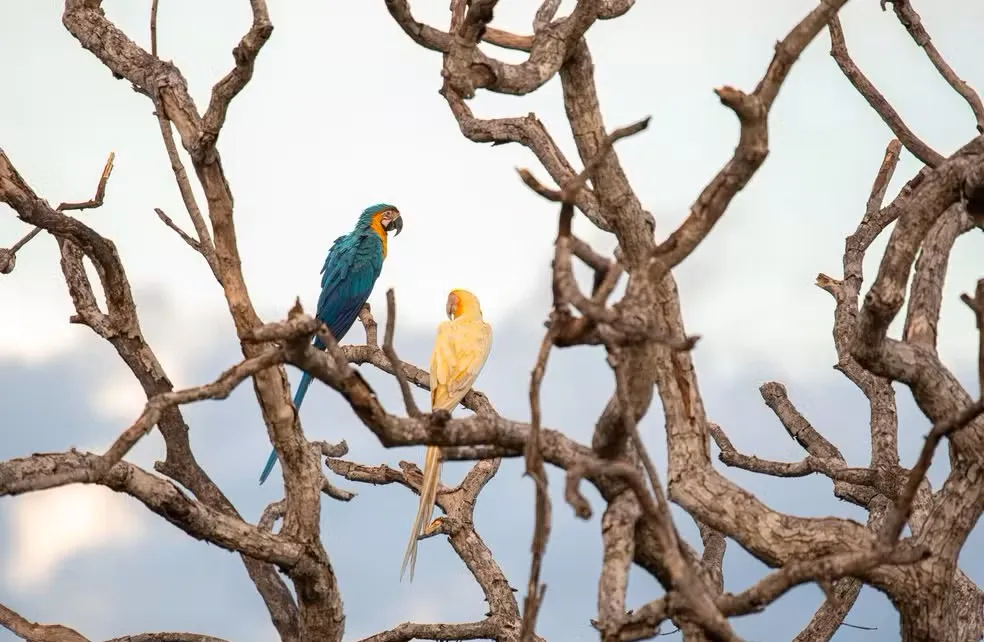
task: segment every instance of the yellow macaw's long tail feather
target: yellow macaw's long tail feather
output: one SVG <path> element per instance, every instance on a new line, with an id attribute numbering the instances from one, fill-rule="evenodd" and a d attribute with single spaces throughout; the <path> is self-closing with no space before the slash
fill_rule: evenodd
<path id="1" fill-rule="evenodd" d="M 487 360 L 491 348 L 492 332 L 491 326 L 484 322 L 478 298 L 466 290 L 455 289 L 448 294 L 446 311 L 450 320 L 439 324 L 430 363 L 431 409 L 452 411 L 470 389 Z M 422 535 L 431 533 L 436 524 L 427 525 L 432 516 L 439 484 L 442 455 L 439 447 L 427 446 L 418 509 L 401 570 L 401 580 L 408 564 L 410 568 L 410 582 L 413 580 L 418 540 Z"/>
<path id="2" fill-rule="evenodd" d="M 441 468 L 441 455 L 440 448 L 435 446 L 427 446 L 418 509 L 404 556 L 401 568 L 401 580 L 409 564 L 411 582 L 413 581 L 418 541 L 432 517 L 439 483 Z"/>

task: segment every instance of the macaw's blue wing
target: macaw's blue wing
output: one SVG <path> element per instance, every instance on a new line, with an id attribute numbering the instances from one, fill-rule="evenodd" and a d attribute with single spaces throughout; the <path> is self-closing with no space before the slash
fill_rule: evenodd
<path id="1" fill-rule="evenodd" d="M 370 231 L 339 238 L 333 246 L 322 269 L 322 290 L 318 301 L 316 313 L 317 318 L 325 323 L 337 341 L 341 341 L 355 322 L 362 307 L 369 297 L 383 266 L 382 244 L 378 236 Z M 319 348 L 324 348 L 323 342 L 316 338 L 315 345 Z"/>
<path id="2" fill-rule="evenodd" d="M 337 341 L 341 341 L 355 322 L 362 307 L 368 299 L 382 268 L 383 261 L 382 244 L 378 236 L 372 231 L 365 232 L 359 231 L 336 239 L 322 269 L 322 290 L 317 304 L 316 317 L 327 325 Z M 313 378 L 305 371 L 294 396 L 293 404 L 298 411 Z M 258 481 L 263 484 L 277 462 L 276 451 L 272 450 Z M 320 350 L 326 345 L 316 336 L 313 345 Z"/>

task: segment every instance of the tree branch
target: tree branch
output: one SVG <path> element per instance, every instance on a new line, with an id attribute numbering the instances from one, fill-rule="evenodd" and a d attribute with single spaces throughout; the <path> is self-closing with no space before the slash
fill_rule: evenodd
<path id="1" fill-rule="evenodd" d="M 775 45 L 775 53 L 765 74 L 751 95 L 727 85 L 715 91 L 722 103 L 733 111 L 740 121 L 740 138 L 732 158 L 702 191 L 685 221 L 662 243 L 655 249 L 650 260 L 650 279 L 655 283 L 693 252 L 722 216 L 735 195 L 747 185 L 768 154 L 768 115 L 782 84 L 802 52 L 848 0 L 824 0 L 791 30 L 787 36 Z"/>
<path id="2" fill-rule="evenodd" d="M 978 132 L 984 135 L 984 106 L 979 95 L 964 81 L 959 78 L 932 43 L 929 34 L 922 25 L 920 16 L 912 7 L 909 0 L 881 0 L 880 4 L 883 11 L 887 2 L 891 2 L 894 10 L 900 22 L 910 35 L 916 44 L 923 49 L 927 56 L 948 84 L 967 102 L 975 117 Z"/>
<path id="3" fill-rule="evenodd" d="M 531 376 L 529 395 L 531 414 L 530 437 L 524 450 L 525 468 L 524 475 L 532 479 L 535 486 L 534 531 L 531 546 L 532 553 L 527 592 L 523 607 L 523 617 L 519 637 L 520 642 L 528 642 L 534 636 L 536 619 L 546 591 L 546 585 L 540 583 L 541 566 L 551 528 L 551 518 L 552 508 L 547 489 L 547 478 L 542 456 L 540 391 L 553 341 L 555 330 L 551 325 L 543 338 Z M 558 307 L 561 303 L 555 298 L 554 307 Z"/>
<path id="4" fill-rule="evenodd" d="M 274 29 L 265 0 L 249 0 L 253 18 L 250 28 L 232 52 L 235 63 L 235 67 L 213 87 L 209 105 L 202 119 L 202 144 L 207 147 L 214 146 L 225 120 L 231 102 L 245 87 L 251 79 L 258 54 L 272 34 Z"/>
<path id="5" fill-rule="evenodd" d="M 142 503 L 150 510 L 196 539 L 205 540 L 228 550 L 243 553 L 257 559 L 274 563 L 286 571 L 293 568 L 311 554 L 303 546 L 295 543 L 288 538 L 262 531 L 236 517 L 230 516 L 189 498 L 174 484 L 151 474 L 128 462 L 120 462 L 104 473 L 101 469 L 101 458 L 95 454 L 73 451 L 63 453 L 37 454 L 30 457 L 0 462 L 0 497 L 21 495 L 25 493 L 58 487 L 73 483 L 98 484 L 133 497 Z"/>
<path id="6" fill-rule="evenodd" d="M 358 642 L 408 642 L 412 640 L 444 640 L 451 641 L 464 640 L 487 639 L 494 635 L 496 629 L 495 622 L 490 618 L 481 621 L 462 624 L 420 624 L 408 622 L 403 623 L 393 629 L 364 638 Z"/>
<path id="7" fill-rule="evenodd" d="M 830 54 L 846 77 L 895 135 L 913 155 L 930 167 L 936 167 L 943 161 L 943 157 L 916 136 L 906 125 L 900 116 L 886 99 L 859 69 L 849 55 L 839 19 L 835 14 L 830 20 L 828 25 L 831 41 Z"/>
<path id="8" fill-rule="evenodd" d="M 47 625 L 31 622 L 0 603 L 0 625 L 7 629 L 15 635 L 29 642 L 89 642 L 86 638 L 73 629 L 58 624 Z"/>
<path id="9" fill-rule="evenodd" d="M 393 373 L 399 384 L 408 415 L 412 417 L 419 417 L 423 415 L 416 404 L 409 386 L 403 365 L 396 353 L 393 343 L 395 328 L 396 312 L 395 291 L 391 288 L 386 292 L 387 302 L 387 319 L 384 337 L 383 351 L 392 366 Z"/>
<path id="10" fill-rule="evenodd" d="M 94 197 L 88 201 L 71 203 L 67 202 L 59 205 L 55 211 L 60 212 L 75 210 L 95 209 L 102 206 L 105 196 L 105 191 L 114 165 L 115 153 L 111 151 L 97 185 Z M 37 225 L 33 230 L 23 237 L 9 249 L 0 248 L 0 274 L 9 274 L 13 271 L 17 252 L 41 232 L 43 228 Z M 24 190 L 26 185 L 11 164 L 4 152 L 0 150 L 2 157 L 2 170 L 11 173 L 10 179 L 19 184 L 11 188 L 18 190 Z M 13 207 L 12 203 L 4 198 L 3 202 L 7 203 Z"/>

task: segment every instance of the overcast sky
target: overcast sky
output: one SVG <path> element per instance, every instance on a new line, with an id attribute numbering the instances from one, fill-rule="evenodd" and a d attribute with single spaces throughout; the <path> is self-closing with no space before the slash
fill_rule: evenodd
<path id="1" fill-rule="evenodd" d="M 233 105 L 219 144 L 236 203 L 236 222 L 249 290 L 264 319 L 280 318 L 298 295 L 312 309 L 328 245 L 372 202 L 396 203 L 406 218 L 370 302 L 383 311 L 387 287 L 395 287 L 400 304 L 399 347 L 403 357 L 424 367 L 448 289 L 465 286 L 476 293 L 496 330 L 494 351 L 478 383 L 504 414 L 527 419 L 526 385 L 548 306 L 548 268 L 556 222 L 554 207 L 531 195 L 514 174 L 517 165 L 547 176 L 523 148 L 479 146 L 463 138 L 438 91 L 440 57 L 413 44 L 391 20 L 381 0 L 346 4 L 306 1 L 270 4 L 275 31 L 258 62 L 254 79 Z M 812 284 L 818 271 L 839 277 L 844 237 L 854 231 L 890 133 L 828 56 L 829 38 L 824 31 L 804 53 L 776 101 L 770 121 L 770 157 L 699 251 L 677 269 L 688 331 L 705 337 L 694 354 L 708 411 L 742 450 L 787 461 L 803 457 L 757 396 L 762 381 L 782 380 L 801 409 L 859 466 L 868 460 L 865 398 L 833 370 L 832 299 Z M 25 178 L 51 203 L 89 199 L 108 152 L 118 155 L 104 208 L 82 214 L 89 224 L 115 241 L 128 270 L 146 335 L 178 387 L 211 380 L 240 356 L 221 294 L 203 261 L 160 223 L 152 209 L 159 206 L 190 231 L 149 103 L 78 45 L 60 23 L 62 3 L 0 1 L 0 59 L 7 60 L 0 112 L 0 144 Z M 94 639 L 152 630 L 191 630 L 248 642 L 273 639 L 274 633 L 236 555 L 188 539 L 135 502 L 100 488 L 71 487 L 0 502 L 0 601 L 31 619 L 68 624 Z M 776 42 L 815 5 L 813 0 L 705 0 L 686 3 L 641 2 L 623 19 L 596 24 L 589 33 L 601 102 L 609 128 L 653 115 L 649 131 L 619 145 L 622 164 L 663 236 L 681 221 L 700 190 L 730 155 L 737 141 L 737 121 L 711 91 L 724 83 L 750 90 L 765 70 Z M 107 344 L 67 320 L 72 311 L 52 238 L 42 234 L 18 254 L 16 272 L 0 279 L 1 459 L 69 448 L 102 449 L 140 412 L 142 392 Z M 349 505 L 324 500 L 324 538 L 343 587 L 349 641 L 410 619 L 463 621 L 483 615 L 481 594 L 443 539 L 422 542 L 413 588 L 398 582 L 398 570 L 416 499 L 403 488 L 346 486 L 360 493 Z M 852 56 L 919 135 L 946 156 L 975 134 L 973 116 L 896 21 L 872 1 L 850 3 L 840 15 Z M 270 447 L 248 385 L 223 402 L 189 407 L 193 442 L 203 466 L 250 520 L 281 493 L 279 469 L 261 489 L 254 483 Z M 543 578 L 550 585 L 539 631 L 550 639 L 590 639 L 599 556 L 599 521 L 578 522 L 555 491 L 555 525 Z M 246 0 L 215 0 L 206 14 L 194 2 L 163 1 L 159 11 L 159 50 L 182 69 L 200 109 L 207 104 L 210 87 L 232 64 L 230 51 L 250 22 Z M 612 390 L 611 375 L 597 349 L 556 352 L 543 391 L 546 423 L 584 441 Z M 511 524 L 501 518 L 505 507 L 533 492 L 519 461 L 507 462 L 478 502 L 477 523 L 522 596 L 528 569 L 532 506 L 523 502 Z M 978 278 L 982 234 L 962 237 L 952 255 L 940 326 L 940 353 L 967 386 L 976 386 L 974 323 L 958 299 Z M 970 0 L 936 0 L 916 5 L 936 44 L 963 79 L 984 90 L 979 33 L 984 6 Z M 329 389 L 315 385 L 301 414 L 311 437 L 349 440 L 353 458 L 372 464 L 422 458 L 422 449 L 383 450 Z M 802 515 L 838 515 L 863 520 L 863 512 L 835 500 L 823 479 L 771 480 L 726 470 L 775 508 Z M 537 114 L 572 159 L 575 155 L 556 78 L 531 97 L 480 94 L 471 104 L 479 117 Z M 804 586 L 764 614 L 734 623 L 750 639 L 790 639 L 822 600 L 818 589 Z M 885 598 L 867 589 L 847 620 L 879 631 L 840 630 L 836 640 L 897 640 L 898 620 Z M 149 47 L 148 3 L 104 2 L 107 15 L 141 45 Z M 928 424 L 899 386 L 902 464 L 913 462 Z M 766 570 L 732 543 L 725 563 L 727 590 L 741 590 Z M 531 3 L 500 0 L 495 26 L 528 34 Z M 658 594 L 654 581 L 634 571 L 629 602 L 636 607 Z M 413 3 L 417 18 L 444 28 L 447 2 Z M 9 247 L 29 229 L 9 214 L 0 218 L 0 245 Z M 658 460 L 665 462 L 662 423 L 655 414 L 643 426 Z M 155 432 L 130 457 L 145 467 L 163 454 Z M 400 408 L 395 382 L 367 371 L 388 408 Z M 578 218 L 576 231 L 607 252 L 614 242 Z M 918 162 L 904 152 L 890 195 L 918 170 Z M 978 582 L 984 581 L 984 562 L 967 560 L 963 567 Z M 457 483 L 466 465 L 446 464 L 445 482 Z M 874 273 L 883 239 L 870 251 L 865 274 Z M 699 543 L 691 521 L 680 519 L 684 534 Z M 938 484 L 945 472 L 945 457 L 929 475 Z M 485 49 L 510 61 L 521 54 Z M 966 546 L 982 545 L 979 528 Z M 359 327 L 345 341 L 363 340 Z"/>

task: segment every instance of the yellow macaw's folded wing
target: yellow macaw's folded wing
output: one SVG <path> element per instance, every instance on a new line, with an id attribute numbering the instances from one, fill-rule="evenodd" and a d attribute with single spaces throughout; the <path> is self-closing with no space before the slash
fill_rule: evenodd
<path id="1" fill-rule="evenodd" d="M 439 327 L 431 360 L 431 398 L 432 410 L 451 410 L 459 403 L 474 383 L 483 367 L 490 352 L 492 333 L 491 326 L 478 317 L 477 319 L 460 319 L 461 323 L 453 321 L 444 321 Z"/>

